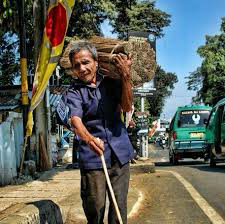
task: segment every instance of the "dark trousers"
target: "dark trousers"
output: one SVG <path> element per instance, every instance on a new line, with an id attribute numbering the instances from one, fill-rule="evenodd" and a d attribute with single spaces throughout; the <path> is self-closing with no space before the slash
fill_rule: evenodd
<path id="1" fill-rule="evenodd" d="M 108 192 L 110 205 L 109 207 L 108 220 L 108 224 L 115 224 L 119 223 L 117 216 L 109 190 L 107 186 L 105 175 L 103 170 L 81 170 L 81 196 L 83 203 L 83 208 L 89 224 L 103 224 L 105 210 L 106 192 Z M 127 199 L 129 183 L 130 174 L 129 163 L 122 166 L 120 166 L 118 162 L 115 162 L 112 167 L 108 171 L 112 186 L 115 196 L 121 215 L 124 224 L 128 223 L 127 222 Z"/>

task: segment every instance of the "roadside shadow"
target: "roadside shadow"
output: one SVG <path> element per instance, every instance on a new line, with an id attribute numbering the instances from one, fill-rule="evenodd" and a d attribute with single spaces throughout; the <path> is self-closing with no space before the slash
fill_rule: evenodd
<path id="1" fill-rule="evenodd" d="M 74 171 L 76 170 L 79 174 L 79 165 L 76 163 L 66 163 L 64 164 L 59 164 L 56 166 L 48 170 L 44 171 L 39 171 L 35 172 L 35 176 L 25 175 L 17 176 L 13 178 L 10 184 L 11 185 L 17 186 L 22 185 L 33 182 L 34 181 L 41 181 L 43 182 L 48 181 L 54 178 L 54 176 L 61 172 L 68 171 Z"/>
<path id="2" fill-rule="evenodd" d="M 204 165 L 207 163 L 202 160 L 180 160 L 178 163 L 178 165 L 188 166 L 192 166 L 190 165 L 194 166 L 192 167 L 196 166 L 204 164 Z"/>
<path id="3" fill-rule="evenodd" d="M 209 164 L 205 164 L 201 166 L 189 166 L 189 167 L 201 170 L 202 171 L 208 172 L 221 173 L 225 173 L 225 165 L 224 163 L 222 164 L 217 164 L 216 167 L 210 167 L 210 166 Z"/>
<path id="4" fill-rule="evenodd" d="M 45 223 L 54 224 L 63 224 L 63 219 L 60 208 L 57 204 L 50 200 L 41 200 L 39 201 L 27 203 L 29 205 L 33 205 L 39 209 L 39 214 L 40 222 L 38 223 L 43 224 L 47 224 Z"/>
<path id="5" fill-rule="evenodd" d="M 181 160 L 177 163 L 179 164 L 173 165 L 168 161 L 158 162 L 154 162 L 156 166 L 173 167 L 186 166 L 193 166 L 194 169 L 195 165 L 197 167 L 199 165 L 203 165 L 201 164 L 209 165 L 207 164 L 203 161 L 188 161 L 190 160 L 184 161 Z"/>
<path id="6" fill-rule="evenodd" d="M 46 171 L 42 172 L 39 178 L 38 177 L 38 181 L 42 181 L 43 182 L 48 181 L 54 178 L 54 176 L 61 172 L 70 171 L 74 172 L 75 171 L 78 175 L 79 173 L 78 177 L 80 174 L 80 170 L 78 165 L 77 164 L 73 164 L 72 163 L 68 164 L 63 164 Z M 75 176 L 74 178 L 76 178 Z"/>
<path id="7" fill-rule="evenodd" d="M 169 161 L 164 161 L 166 162 L 154 162 L 155 166 L 159 166 L 168 167 L 166 166 L 171 167 L 171 163 L 170 165 Z"/>

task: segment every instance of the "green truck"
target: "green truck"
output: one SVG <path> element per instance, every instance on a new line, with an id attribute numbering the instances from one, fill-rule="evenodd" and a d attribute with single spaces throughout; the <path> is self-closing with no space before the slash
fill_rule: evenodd
<path id="1" fill-rule="evenodd" d="M 223 162 L 225 162 L 225 98 L 221 100 L 212 108 L 207 124 L 206 125 L 206 141 L 207 147 L 209 151 L 210 162 L 210 166 L 212 167 L 216 166 L 216 163 Z"/>
<path id="2" fill-rule="evenodd" d="M 176 112 L 172 120 L 168 129 L 167 128 L 168 136 L 168 143 L 170 163 L 174 165 L 178 164 L 178 161 L 184 158 L 193 158 L 191 159 L 203 158 L 207 160 L 209 156 L 209 152 L 206 144 L 205 137 L 205 127 L 208 120 L 209 115 L 212 108 L 208 106 L 198 105 L 192 105 L 186 106 L 178 107 Z"/>

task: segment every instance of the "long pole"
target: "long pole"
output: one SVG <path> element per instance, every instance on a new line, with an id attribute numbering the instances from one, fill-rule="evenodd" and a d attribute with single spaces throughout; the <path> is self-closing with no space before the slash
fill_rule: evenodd
<path id="1" fill-rule="evenodd" d="M 105 175 L 107 183 L 110 193 L 111 196 L 113 201 L 114 206 L 116 211 L 117 217 L 119 221 L 119 224 L 123 224 L 123 222 L 121 216 L 116 200 L 112 187 L 108 173 L 104 157 L 104 155 L 103 153 L 100 157 L 102 162 L 103 168 Z"/>
<path id="2" fill-rule="evenodd" d="M 34 54 L 35 68 L 36 68 L 40 51 L 42 40 L 45 25 L 46 19 L 46 1 L 44 0 L 34 0 L 33 3 L 33 8 L 34 28 Z M 47 142 L 48 136 L 47 132 L 48 128 L 48 121 L 46 116 L 46 112 L 50 108 L 46 108 L 45 97 L 39 104 L 35 110 L 34 112 L 35 114 L 35 125 L 36 145 L 36 164 L 38 168 L 40 164 L 40 147 L 39 136 L 42 132 L 46 145 L 49 143 Z"/>
<path id="3" fill-rule="evenodd" d="M 123 224 L 122 218 L 118 207 L 114 193 L 112 187 L 111 182 L 109 177 L 107 168 L 104 157 L 104 154 L 103 154 L 101 155 L 100 156 L 100 157 L 102 164 L 106 179 L 107 183 L 110 193 L 110 194 L 112 198 L 113 202 L 116 212 L 119 223 L 119 224 Z M 99 140 L 101 139 L 97 138 L 98 141 L 101 141 Z"/>
<path id="4" fill-rule="evenodd" d="M 22 96 L 23 114 L 24 122 L 28 122 L 27 121 L 27 111 L 29 103 L 28 98 L 28 92 L 27 73 L 27 61 L 26 42 L 26 32 L 25 28 L 24 9 L 24 0 L 17 0 L 18 10 L 19 15 L 20 33 L 20 57 L 21 75 L 21 79 L 22 83 L 21 84 L 22 92 Z M 25 124 L 26 127 L 26 123 Z"/>
<path id="5" fill-rule="evenodd" d="M 27 72 L 27 61 L 26 42 L 26 32 L 25 28 L 24 9 L 24 0 L 17 0 L 17 5 L 18 9 L 20 30 L 20 57 L 21 77 L 21 83 L 22 97 L 22 101 L 23 121 L 23 125 L 24 137 L 26 134 L 26 126 L 28 118 L 29 101 L 28 98 L 28 91 Z M 23 147 L 26 147 L 26 143 L 25 146 Z"/>

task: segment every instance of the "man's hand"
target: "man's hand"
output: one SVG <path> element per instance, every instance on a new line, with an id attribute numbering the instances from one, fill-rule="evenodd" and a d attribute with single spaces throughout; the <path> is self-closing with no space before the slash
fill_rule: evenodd
<path id="1" fill-rule="evenodd" d="M 121 76 L 122 86 L 121 102 L 121 106 L 124 112 L 128 112 L 131 111 L 132 107 L 132 103 L 133 99 L 132 94 L 132 88 L 131 71 L 131 67 L 132 63 L 131 58 L 131 54 L 127 55 L 125 55 L 121 53 L 117 54 L 113 57 L 113 60 Z"/>
<path id="2" fill-rule="evenodd" d="M 104 143 L 101 139 L 93 137 L 87 142 L 87 143 L 94 152 L 96 152 L 99 156 L 103 154 L 104 150 Z"/>
<path id="3" fill-rule="evenodd" d="M 124 54 L 120 53 L 113 56 L 113 61 L 114 61 L 117 68 L 122 77 L 126 79 L 130 79 L 131 77 L 131 64 L 132 66 L 131 54 L 128 54 L 128 56 Z"/>

